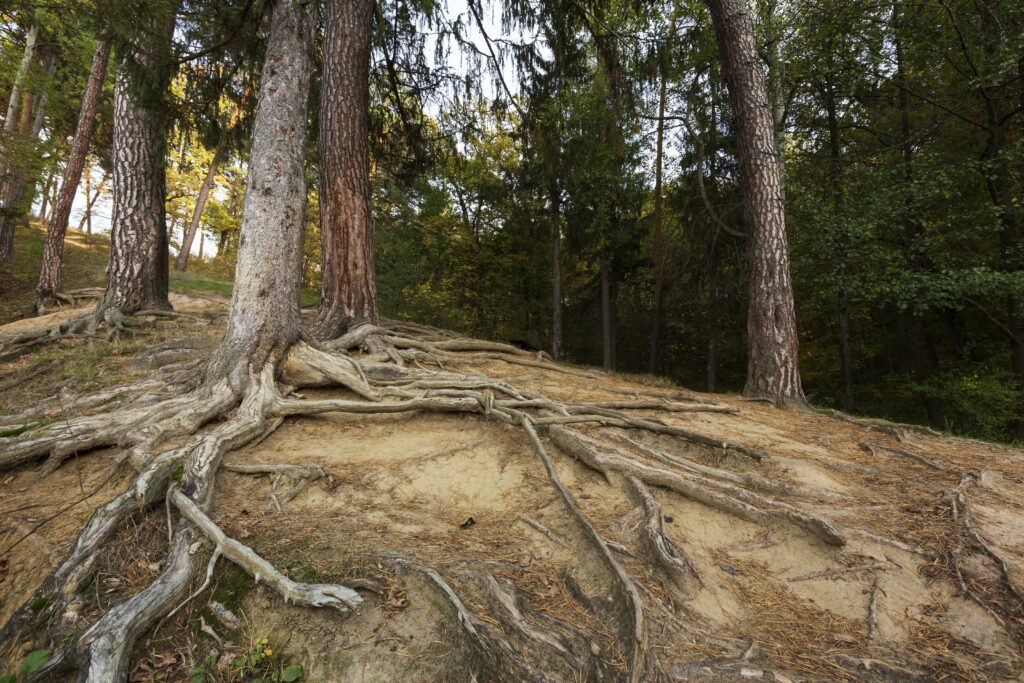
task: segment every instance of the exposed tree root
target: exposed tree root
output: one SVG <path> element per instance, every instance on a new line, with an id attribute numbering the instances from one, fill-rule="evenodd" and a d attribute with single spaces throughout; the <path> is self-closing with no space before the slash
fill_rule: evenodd
<path id="1" fill-rule="evenodd" d="M 770 500 L 748 491 L 706 478 L 687 477 L 604 452 L 585 442 L 584 438 L 560 427 L 551 428 L 552 440 L 560 447 L 594 470 L 607 474 L 611 472 L 634 476 L 645 483 L 667 488 L 704 504 L 752 522 L 765 524 L 777 521 L 785 521 L 793 524 L 831 546 L 843 546 L 846 542 L 841 534 L 829 521 L 802 511 L 785 503 Z"/>
<path id="2" fill-rule="evenodd" d="M 312 607 L 331 607 L 346 614 L 358 608 L 363 600 L 353 589 L 337 584 L 306 584 L 293 581 L 279 572 L 267 561 L 258 555 L 249 547 L 227 536 L 202 510 L 192 499 L 177 489 L 171 496 L 172 501 L 182 514 L 210 539 L 216 545 L 215 554 L 224 556 L 242 568 L 258 582 L 264 582 L 271 587 L 288 603 Z"/>
<path id="3" fill-rule="evenodd" d="M 691 580 L 703 583 L 699 572 L 686 553 L 675 545 L 665 532 L 661 507 L 651 494 L 647 487 L 638 477 L 630 475 L 626 479 L 643 510 L 644 518 L 642 540 L 648 552 L 673 580 L 684 586 Z"/>
<path id="4" fill-rule="evenodd" d="M 1024 605 L 1024 587 L 1017 585 L 1004 557 L 987 542 L 974 525 L 967 493 L 968 489 L 978 483 L 979 475 L 975 473 L 964 473 L 957 487 L 950 492 L 953 505 L 952 512 L 954 520 L 962 523 L 964 528 L 975 544 L 996 563 L 999 568 L 1008 590 L 1015 597 L 1019 604 Z"/>
<path id="5" fill-rule="evenodd" d="M 877 444 L 871 444 L 863 442 L 858 444 L 862 449 L 874 455 L 876 449 L 895 454 L 919 463 L 931 468 L 940 470 L 945 468 L 942 465 L 933 460 L 921 455 L 903 449 L 895 448 Z"/>
<path id="6" fill-rule="evenodd" d="M 154 326 L 156 319 L 185 319 L 205 325 L 211 322 L 208 317 L 172 311 L 153 309 L 140 310 L 128 315 L 115 308 L 107 308 L 102 311 L 98 310 L 74 317 L 56 324 L 34 329 L 0 338 L 0 363 L 9 362 L 39 347 L 72 338 L 96 338 L 104 330 L 107 341 L 123 335 L 139 333 L 143 328 Z"/>
<path id="7" fill-rule="evenodd" d="M 843 546 L 848 535 L 933 557 L 935 553 L 858 529 L 837 529 L 831 521 L 777 497 L 830 502 L 847 501 L 845 496 L 800 484 L 712 467 L 615 432 L 621 430 L 665 435 L 761 461 L 768 453 L 626 412 L 631 410 L 737 412 L 732 408 L 678 394 L 588 403 L 559 401 L 482 375 L 451 372 L 443 365 L 490 358 L 562 372 L 559 366 L 508 345 L 462 339 L 439 330 L 391 322 L 385 328 L 363 325 L 331 343 L 297 342 L 237 386 L 226 380 L 196 386 L 183 378 L 195 375 L 204 355 L 200 345 L 182 341 L 155 346 L 138 362 L 168 376 L 38 407 L 7 419 L 17 432 L 0 440 L 0 470 L 46 457 L 44 472 L 52 471 L 71 455 L 110 445 L 124 449 L 117 460 L 137 473 L 124 491 L 94 512 L 68 555 L 0 632 L 2 649 L 43 625 L 55 636 L 83 627 L 81 590 L 95 573 L 103 548 L 130 516 L 166 503 L 179 511 L 162 573 L 152 584 L 103 615 L 51 661 L 45 672 L 78 666 L 85 681 L 123 680 L 136 639 L 208 588 L 212 568 L 223 556 L 272 588 L 288 602 L 352 613 L 364 602 L 354 588 L 381 590 L 375 583 L 307 584 L 292 581 L 252 549 L 227 535 L 209 516 L 217 471 L 271 477 L 271 498 L 278 512 L 310 482 L 326 476 L 321 467 L 289 464 L 221 463 L 226 453 L 265 438 L 288 417 L 335 413 L 375 415 L 422 411 L 474 414 L 521 428 L 541 463 L 559 499 L 612 582 L 608 602 L 591 600 L 577 587 L 579 603 L 615 624 L 625 670 L 610 670 L 594 634 L 533 610 L 515 585 L 484 571 L 456 570 L 450 575 L 485 595 L 490 614 L 475 613 L 439 571 L 402 557 L 392 562 L 424 577 L 452 609 L 481 667 L 515 680 L 622 679 L 635 683 L 657 677 L 661 664 L 649 641 L 645 603 L 659 609 L 677 631 L 728 653 L 739 650 L 739 640 L 717 637 L 687 622 L 628 574 L 612 551 L 634 553 L 605 539 L 560 479 L 547 449 L 551 444 L 616 485 L 624 480 L 637 503 L 643 553 L 686 592 L 703 582 L 694 564 L 666 533 L 661 507 L 648 487 L 657 486 L 714 509 L 762 525 L 789 524 L 830 546 Z M 952 493 L 955 514 L 980 548 L 999 564 L 1010 590 L 1020 597 L 1005 563 L 972 526 L 966 491 L 978 478 L 968 474 Z M 291 390 L 311 386 L 344 387 L 355 399 L 305 399 Z M 875 635 L 880 589 L 876 578 L 869 598 L 868 635 Z M 529 515 L 519 519 L 559 546 L 568 542 Z M 203 537 L 214 546 L 204 573 L 192 551 Z M 853 659 L 844 665 L 877 672 L 882 665 Z M 722 660 L 721 671 L 738 672 L 740 659 Z M 370 357 L 351 357 L 347 349 L 366 348 Z M 79 414 L 118 402 L 101 415 Z M 568 425 L 592 425 L 586 433 Z M 433 362 L 439 369 L 426 369 L 420 361 Z"/>

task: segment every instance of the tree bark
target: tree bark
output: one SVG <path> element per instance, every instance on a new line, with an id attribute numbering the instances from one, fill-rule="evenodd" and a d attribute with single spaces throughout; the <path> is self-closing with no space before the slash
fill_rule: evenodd
<path id="1" fill-rule="evenodd" d="M 261 372 L 263 365 L 284 353 L 297 340 L 301 330 L 300 301 L 302 245 L 306 196 L 304 168 L 307 114 L 312 58 L 313 33 L 316 23 L 316 3 L 301 5 L 290 0 L 277 0 L 274 6 L 255 119 L 233 293 L 225 335 L 208 368 L 208 382 L 228 377 L 235 386 L 245 386 L 251 372 Z"/>
<path id="2" fill-rule="evenodd" d="M 113 308 L 127 315 L 143 309 L 171 309 L 168 297 L 168 242 L 165 205 L 166 197 L 165 167 L 166 139 L 164 104 L 145 101 L 162 98 L 165 83 L 152 85 L 159 93 L 153 98 L 145 97 L 129 74 L 129 57 L 124 57 L 118 70 L 114 92 L 113 163 L 113 211 L 111 225 L 111 244 L 106 293 L 98 305 L 97 315 Z M 160 49 L 149 49 L 136 55 L 136 59 L 143 68 L 159 69 Z M 169 43 L 171 30 L 163 36 Z M 168 20 L 168 24 L 173 31 L 173 21 Z"/>
<path id="3" fill-rule="evenodd" d="M 217 148 L 203 183 L 198 194 L 191 221 L 182 241 L 175 265 L 175 269 L 179 271 L 185 271 L 193 242 L 200 225 L 202 215 L 212 187 L 218 166 L 226 155 L 226 148 L 222 145 Z M 200 248 L 200 258 L 203 252 Z"/>
<path id="4" fill-rule="evenodd" d="M 47 227 L 35 305 L 37 312 L 56 305 L 56 296 L 61 286 L 61 267 L 64 241 L 73 202 L 81 179 L 93 132 L 96 114 L 106 74 L 111 45 L 109 40 L 103 39 L 96 46 L 75 132 L 68 154 L 62 184 Z"/>
<path id="5" fill-rule="evenodd" d="M 773 399 L 779 406 L 806 407 L 799 371 L 797 330 L 790 273 L 781 176 L 771 108 L 755 42 L 753 23 L 744 0 L 708 0 L 722 61 L 723 71 L 733 104 L 741 183 L 747 225 L 749 274 L 748 343 L 748 367 L 744 395 Z"/>
<path id="6" fill-rule="evenodd" d="M 653 239 L 654 295 L 650 344 L 649 373 L 654 374 L 658 372 L 660 357 L 660 344 L 664 277 L 664 251 L 662 225 L 663 217 L 663 158 L 665 113 L 667 88 L 666 77 L 662 72 L 660 84 L 656 145 L 654 198 L 654 232 Z M 698 173 L 704 172 L 698 168 Z"/>
<path id="7" fill-rule="evenodd" d="M 325 4 L 326 23 L 324 39 L 319 141 L 322 283 L 318 322 L 318 333 L 325 338 L 337 337 L 356 322 L 378 322 L 379 318 L 374 271 L 373 232 L 370 202 L 368 137 L 369 119 L 369 75 L 373 0 L 328 0 Z"/>

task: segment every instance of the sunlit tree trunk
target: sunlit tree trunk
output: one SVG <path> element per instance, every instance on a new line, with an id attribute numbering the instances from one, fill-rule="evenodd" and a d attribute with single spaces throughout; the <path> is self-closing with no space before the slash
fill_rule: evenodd
<path id="1" fill-rule="evenodd" d="M 327 0 L 325 7 L 326 23 L 324 39 L 319 142 L 322 282 L 318 324 L 319 335 L 329 338 L 338 336 L 354 323 L 363 322 L 377 323 L 379 317 L 374 273 L 373 232 L 370 202 L 368 140 L 369 114 L 369 78 L 371 27 L 373 12 L 373 0 Z"/>
<path id="2" fill-rule="evenodd" d="M 733 105 L 741 187 L 746 217 L 749 272 L 748 337 L 748 367 L 744 395 L 771 399 L 780 405 L 802 407 L 806 405 L 799 372 L 797 331 L 789 264 L 782 185 L 772 112 L 755 42 L 753 23 L 745 0 L 708 0 L 715 29 L 725 78 Z"/>
<path id="3" fill-rule="evenodd" d="M 109 40 L 101 40 L 96 47 L 81 106 L 77 127 L 67 157 L 63 180 L 47 228 L 36 295 L 36 311 L 55 306 L 57 294 L 61 286 L 61 268 L 64 240 L 73 203 L 85 165 L 94 127 L 96 113 L 102 92 L 111 46 Z M 88 202 L 88 185 L 86 192 Z"/>
<path id="4" fill-rule="evenodd" d="M 177 271 L 185 271 L 193 242 L 200 225 L 204 209 L 208 199 L 216 174 L 216 170 L 226 154 L 226 149 L 220 145 L 215 153 L 203 183 L 199 191 L 190 223 L 183 237 L 180 250 L 176 260 L 175 267 Z M 203 251 L 200 247 L 200 258 Z"/>

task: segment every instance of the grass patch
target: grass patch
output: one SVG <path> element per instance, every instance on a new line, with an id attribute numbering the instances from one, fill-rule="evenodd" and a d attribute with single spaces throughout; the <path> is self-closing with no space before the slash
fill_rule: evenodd
<path id="1" fill-rule="evenodd" d="M 0 324 L 20 318 L 34 301 L 45 237 L 45 226 L 34 221 L 27 226 L 19 224 L 15 229 L 15 244 L 12 262 L 0 270 Z M 106 279 L 105 272 L 108 261 L 109 243 L 106 235 L 93 235 L 87 243 L 87 234 L 69 228 L 65 246 L 63 264 L 63 286 L 65 290 L 70 290 L 103 285 Z"/>

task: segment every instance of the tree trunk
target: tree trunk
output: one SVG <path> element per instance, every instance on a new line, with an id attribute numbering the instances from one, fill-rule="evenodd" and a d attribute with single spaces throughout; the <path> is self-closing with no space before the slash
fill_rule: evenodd
<path id="1" fill-rule="evenodd" d="M 847 266 L 849 243 L 849 231 L 846 221 L 844 192 L 843 188 L 841 146 L 836 99 L 833 85 L 829 83 L 824 85 L 824 90 L 829 136 L 829 157 L 830 181 L 833 199 L 833 210 L 838 228 L 838 278 L 836 300 L 837 330 L 837 338 L 839 350 L 841 379 L 840 406 L 845 411 L 851 411 L 854 403 L 853 388 L 852 351 L 849 306 L 850 299 L 847 281 Z"/>
<path id="2" fill-rule="evenodd" d="M 313 33 L 316 22 L 316 3 L 301 5 L 290 0 L 278 0 L 274 6 L 253 131 L 250 158 L 233 293 L 225 335 L 208 368 L 208 382 L 227 377 L 238 387 L 247 384 L 250 371 L 259 373 L 266 362 L 275 360 L 297 340 L 301 330 L 300 301 L 302 246 L 306 192 L 304 168 L 307 114 L 310 79 L 313 68 L 312 55 Z"/>
<path id="3" fill-rule="evenodd" d="M 373 0 L 326 0 L 319 139 L 322 282 L 318 324 L 320 335 L 327 338 L 337 337 L 356 322 L 378 322 L 379 318 L 374 272 L 373 232 L 370 202 L 368 136 L 369 118 L 369 77 Z"/>
<path id="4" fill-rule="evenodd" d="M 111 46 L 109 40 L 101 40 L 96 47 L 81 106 L 76 129 L 69 151 L 60 191 L 47 227 L 35 305 L 37 312 L 56 305 L 56 296 L 61 286 L 61 267 L 64 242 L 72 206 L 84 168 L 90 144 L 98 106 L 106 73 Z M 88 201 L 88 186 L 86 192 Z"/>
<path id="5" fill-rule="evenodd" d="M 163 98 L 163 91 L 158 83 L 152 87 L 157 91 L 149 99 L 140 92 L 141 85 L 134 82 L 129 73 L 128 58 L 124 58 L 117 73 L 114 96 L 113 160 L 113 211 L 111 223 L 111 243 L 106 294 L 98 305 L 97 314 L 113 308 L 127 315 L 143 309 L 171 309 L 168 297 L 168 242 L 165 203 L 166 199 L 165 162 L 166 146 L 165 113 L 163 103 L 149 101 Z M 141 66 L 157 69 L 158 52 L 151 51 L 135 56 Z M 164 40 L 171 39 L 168 31 Z"/>
<path id="6" fill-rule="evenodd" d="M 601 298 L 602 332 L 603 367 L 609 370 L 614 368 L 614 349 L 611 304 L 611 277 L 606 255 L 602 257 L 600 268 L 600 288 Z"/>
<path id="7" fill-rule="evenodd" d="M 85 230 L 90 238 L 92 234 L 92 210 L 107 180 L 108 176 L 107 172 L 104 173 L 94 191 L 92 190 L 91 179 L 91 167 L 87 167 L 84 172 L 85 195 L 86 199 L 86 206 L 77 228 L 80 232 Z"/>
<path id="8" fill-rule="evenodd" d="M 9 163 L 3 194 L 3 209 L 0 213 L 0 263 L 7 262 L 13 257 L 14 245 L 14 231 L 17 220 L 26 214 L 30 208 L 31 201 L 26 201 L 25 190 L 30 182 L 30 173 L 27 164 L 27 157 L 36 154 L 38 150 L 32 145 L 38 138 L 44 122 L 44 114 L 48 100 L 48 94 L 35 95 L 30 91 L 25 91 L 21 97 L 22 107 L 17 128 L 12 132 L 26 148 L 19 150 L 17 155 L 25 155 L 20 160 L 8 159 Z M 45 72 L 52 75 L 56 65 L 55 57 L 50 53 L 45 60 Z M 5 140 L 5 151 L 10 152 L 11 136 Z"/>
<path id="9" fill-rule="evenodd" d="M 748 369 L 744 395 L 769 398 L 779 405 L 802 407 L 806 405 L 799 374 L 797 329 L 793 299 L 779 161 L 775 143 L 773 117 L 755 43 L 754 28 L 745 0 L 708 0 L 722 61 L 723 71 L 733 104 L 741 183 L 748 234 L 749 290 L 748 329 Z"/>
<path id="10" fill-rule="evenodd" d="M 707 322 L 708 346 L 706 371 L 708 392 L 714 393 L 716 389 L 717 363 L 718 317 L 717 265 L 713 251 L 709 256 L 710 261 L 708 270 L 709 298 L 707 313 Z"/>
<path id="11" fill-rule="evenodd" d="M 222 145 L 217 148 L 203 183 L 200 189 L 189 226 L 183 238 L 175 266 L 176 270 L 184 272 L 187 268 L 187 263 L 195 236 L 199 228 L 204 208 L 214 181 L 217 169 L 226 154 L 226 148 Z M 200 258 L 203 251 L 200 247 Z"/>
<path id="12" fill-rule="evenodd" d="M 656 145 L 654 198 L 654 243 L 653 256 L 654 278 L 654 295 L 650 344 L 649 372 L 654 375 L 658 371 L 660 356 L 659 346 L 662 320 L 664 251 L 662 226 L 663 216 L 663 158 L 665 109 L 666 105 L 666 76 L 662 72 L 660 85 Z M 704 172 L 700 168 L 697 172 Z"/>
<path id="13" fill-rule="evenodd" d="M 561 360 L 563 356 L 561 267 L 561 189 L 556 178 L 551 182 L 550 191 L 551 212 L 552 220 L 552 240 L 553 244 L 552 263 L 552 357 L 556 360 Z"/>
<path id="14" fill-rule="evenodd" d="M 4 132 L 11 132 L 15 131 L 16 117 L 26 77 L 33 58 L 38 36 L 38 25 L 32 25 L 27 35 L 25 49 L 10 94 L 4 125 Z"/>
<path id="15" fill-rule="evenodd" d="M 49 200 L 51 188 L 55 180 L 56 172 L 56 168 L 48 174 L 43 188 L 39 212 L 38 211 L 37 219 L 42 222 L 47 220 L 47 211 L 49 207 Z"/>

